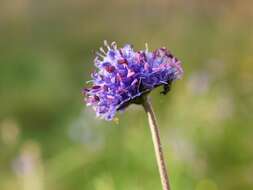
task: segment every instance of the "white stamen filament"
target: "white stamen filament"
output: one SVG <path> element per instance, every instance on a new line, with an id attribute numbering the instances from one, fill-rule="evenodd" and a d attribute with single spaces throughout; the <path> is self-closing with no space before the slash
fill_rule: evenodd
<path id="1" fill-rule="evenodd" d="M 111 45 L 115 51 L 117 49 L 117 45 L 115 41 L 111 43 Z"/>
<path id="2" fill-rule="evenodd" d="M 147 54 L 148 52 L 148 43 L 145 43 L 145 48 Z"/>
<path id="3" fill-rule="evenodd" d="M 105 58 L 105 56 L 98 52 L 96 52 L 96 55 L 102 57 L 100 58 Z"/>
<path id="4" fill-rule="evenodd" d="M 106 55 L 106 53 L 102 47 L 100 47 L 100 51 L 105 55 Z"/>
<path id="5" fill-rule="evenodd" d="M 108 51 L 109 50 L 111 49 L 109 45 L 108 44 L 107 40 L 104 40 L 104 46 L 107 47 Z"/>

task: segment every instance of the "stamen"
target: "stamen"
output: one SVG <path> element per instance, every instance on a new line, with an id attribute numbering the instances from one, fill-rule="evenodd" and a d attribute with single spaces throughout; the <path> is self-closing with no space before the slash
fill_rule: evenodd
<path id="1" fill-rule="evenodd" d="M 147 54 L 148 52 L 149 47 L 148 49 L 148 43 L 145 43 L 145 48 Z"/>
<path id="2" fill-rule="evenodd" d="M 108 48 L 109 51 L 111 49 L 109 45 L 108 44 L 107 40 L 104 40 L 104 46 Z"/>
<path id="3" fill-rule="evenodd" d="M 112 48 L 116 50 L 117 49 L 117 45 L 115 41 L 111 43 L 111 46 L 114 47 Z"/>
<path id="4" fill-rule="evenodd" d="M 101 62 L 98 58 L 99 57 L 95 57 L 94 62 L 96 66 L 98 66 L 102 63 Z"/>
<path id="5" fill-rule="evenodd" d="M 93 82 L 93 80 L 88 80 L 90 81 L 86 81 L 87 84 Z"/>
<path id="6" fill-rule="evenodd" d="M 100 51 L 105 55 L 106 55 L 106 53 L 102 47 L 100 47 Z"/>
<path id="7" fill-rule="evenodd" d="M 102 57 L 100 58 L 105 58 L 105 56 L 98 52 L 96 52 L 96 55 Z"/>

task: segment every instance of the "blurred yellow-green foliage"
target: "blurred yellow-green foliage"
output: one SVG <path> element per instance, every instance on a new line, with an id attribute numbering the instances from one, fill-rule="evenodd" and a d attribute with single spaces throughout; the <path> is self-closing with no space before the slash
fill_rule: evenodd
<path id="1" fill-rule="evenodd" d="M 123 114 L 119 114 L 119 124 L 97 120 L 91 110 L 84 105 L 80 91 L 93 70 L 94 53 L 102 44 L 103 40 L 116 41 L 121 45 L 128 43 L 134 44 L 136 49 L 141 49 L 147 41 L 151 49 L 166 46 L 178 57 L 182 60 L 185 73 L 183 80 L 177 81 L 168 96 L 159 96 L 159 90 L 155 90 L 151 95 L 162 133 L 162 139 L 173 190 L 253 190 L 253 184 L 253 71 L 253 0 L 169 0 L 116 0 L 110 1 L 84 0 L 1 0 L 0 5 L 0 190 L 148 190 L 161 189 L 160 181 L 154 155 L 152 142 L 145 115 L 142 109 L 133 105 Z"/>

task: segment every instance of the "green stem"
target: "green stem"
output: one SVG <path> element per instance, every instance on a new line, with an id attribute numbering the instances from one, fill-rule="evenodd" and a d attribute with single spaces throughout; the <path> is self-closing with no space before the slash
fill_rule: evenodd
<path id="1" fill-rule="evenodd" d="M 144 97 L 143 100 L 142 104 L 146 113 L 148 117 L 149 125 L 151 131 L 155 152 L 157 163 L 159 170 L 163 190 L 170 190 L 169 180 L 165 162 L 164 159 L 162 147 L 160 137 L 159 130 L 154 112 L 150 101 L 148 97 Z"/>

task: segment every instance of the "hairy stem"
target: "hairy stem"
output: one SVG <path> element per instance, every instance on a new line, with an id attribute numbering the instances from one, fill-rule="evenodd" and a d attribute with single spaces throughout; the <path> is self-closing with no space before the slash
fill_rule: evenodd
<path id="1" fill-rule="evenodd" d="M 163 190 L 170 190 L 168 175 L 167 168 L 166 170 L 166 165 L 164 160 L 162 147 L 160 137 L 159 130 L 154 112 L 150 101 L 148 97 L 144 97 L 143 100 L 142 104 L 146 113 L 148 117 L 149 125 L 151 131 L 155 152 L 157 163 L 159 170 Z"/>

